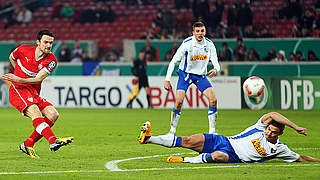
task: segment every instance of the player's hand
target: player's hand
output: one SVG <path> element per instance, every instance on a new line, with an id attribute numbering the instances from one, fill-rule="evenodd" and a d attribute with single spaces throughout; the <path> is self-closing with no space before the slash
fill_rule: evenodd
<path id="1" fill-rule="evenodd" d="M 211 69 L 208 73 L 210 78 L 211 78 L 217 74 L 217 70 L 215 69 Z"/>
<path id="2" fill-rule="evenodd" d="M 7 80 L 13 82 L 18 82 L 20 78 L 17 76 L 11 73 L 7 73 L 7 74 L 1 76 L 2 81 L 3 80 Z"/>
<path id="3" fill-rule="evenodd" d="M 306 128 L 298 127 L 295 129 L 299 134 L 302 134 L 306 136 L 307 136 Z"/>
<path id="4" fill-rule="evenodd" d="M 164 87 L 168 92 L 171 88 L 172 90 L 172 87 L 170 81 L 167 81 L 167 79 L 164 83 Z"/>

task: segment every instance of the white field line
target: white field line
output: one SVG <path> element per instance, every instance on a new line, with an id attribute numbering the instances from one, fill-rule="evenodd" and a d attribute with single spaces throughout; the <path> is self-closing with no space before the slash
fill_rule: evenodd
<path id="1" fill-rule="evenodd" d="M 304 150 L 320 150 L 320 148 L 292 148 L 292 150 L 297 150 L 295 151 Z"/>
<path id="2" fill-rule="evenodd" d="M 174 154 L 160 155 L 148 156 L 131 158 L 119 160 L 110 161 L 105 164 L 105 167 L 111 171 L 140 171 L 157 170 L 161 170 L 180 169 L 192 169 L 211 168 L 228 168 L 247 167 L 254 167 L 259 166 L 259 167 L 278 166 L 278 167 L 285 166 L 289 166 L 287 167 L 296 166 L 320 166 L 320 164 L 297 164 L 277 165 L 240 165 L 220 166 L 216 166 L 196 167 L 184 167 L 178 168 L 180 167 L 170 168 L 158 168 L 138 169 L 122 169 L 118 168 L 117 164 L 120 162 L 128 161 L 131 160 L 142 159 L 158 157 L 165 156 L 172 156 L 186 154 L 199 154 L 195 152 L 191 152 L 193 153 L 186 153 Z M 293 150 L 308 150 L 312 149 L 312 150 L 316 149 L 320 149 L 320 148 L 293 148 Z"/>
<path id="3" fill-rule="evenodd" d="M 153 158 L 157 157 L 187 154 L 198 154 L 194 152 L 191 153 L 167 154 L 165 155 L 158 155 L 139 157 L 125 159 L 119 160 L 110 161 L 105 164 L 105 167 L 109 170 L 79 170 L 57 171 L 50 171 L 28 172 L 0 172 L 0 175 L 13 175 L 34 174 L 50 174 L 71 173 L 101 173 L 115 171 L 144 171 L 161 170 L 165 170 L 186 169 L 206 169 L 227 168 L 237 168 L 258 167 L 301 167 L 316 166 L 320 166 L 320 164 L 295 164 L 273 165 L 258 165 L 255 163 L 250 165 L 246 164 L 242 165 L 234 165 L 220 166 L 216 166 L 212 165 L 212 166 L 190 167 L 186 167 L 164 168 L 159 168 L 137 169 L 119 169 L 117 165 L 117 163 L 131 160 L 140 159 Z M 319 150 L 320 148 L 294 148 L 291 150 Z"/>

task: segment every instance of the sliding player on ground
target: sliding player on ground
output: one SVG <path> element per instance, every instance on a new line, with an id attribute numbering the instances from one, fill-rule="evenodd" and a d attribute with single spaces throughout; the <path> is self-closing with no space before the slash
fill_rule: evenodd
<path id="1" fill-rule="evenodd" d="M 147 122 L 142 126 L 140 135 L 138 140 L 140 144 L 156 144 L 171 148 L 174 147 L 181 147 L 190 149 L 200 153 L 198 156 L 192 157 L 168 157 L 167 162 L 178 163 L 216 163 L 221 162 L 225 163 L 256 162 L 261 162 L 277 158 L 287 162 L 320 162 L 320 159 L 305 155 L 298 154 L 289 149 L 287 145 L 279 141 L 279 136 L 283 134 L 285 126 L 288 126 L 294 129 L 299 134 L 307 135 L 306 129 L 298 126 L 282 115 L 276 112 L 271 112 L 262 116 L 257 123 L 235 136 L 228 137 L 216 134 L 197 134 L 187 137 L 178 137 L 170 134 L 159 136 L 151 136 L 151 123 Z"/>

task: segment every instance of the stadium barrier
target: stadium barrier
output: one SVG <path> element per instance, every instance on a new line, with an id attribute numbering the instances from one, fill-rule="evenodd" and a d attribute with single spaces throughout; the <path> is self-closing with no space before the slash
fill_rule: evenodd
<path id="1" fill-rule="evenodd" d="M 306 77 L 302 78 L 290 77 L 264 77 L 266 88 L 261 98 L 254 100 L 244 95 L 242 89 L 242 84 L 246 78 L 237 76 L 222 76 L 211 79 L 218 101 L 218 109 L 243 109 L 247 108 L 254 109 L 272 109 L 295 110 L 320 110 L 320 77 Z M 100 77 L 94 76 L 82 77 L 84 76 L 51 76 L 44 80 L 41 95 L 51 102 L 57 107 L 76 108 L 125 108 L 130 94 L 135 85 L 133 83 L 134 76 L 113 76 L 112 78 L 104 76 Z M 149 78 L 151 94 L 151 103 L 156 108 L 172 108 L 175 101 L 175 91 L 167 91 L 163 89 L 164 76 L 152 76 Z M 192 85 L 183 104 L 183 108 L 198 108 L 203 109 L 208 107 L 206 98 Z M 0 107 L 5 107 L 9 106 L 8 89 L 9 84 L 0 80 Z M 143 89 L 137 97 L 142 103 L 144 107 L 147 107 L 146 95 Z M 174 90 L 177 82 L 177 77 L 172 77 L 172 83 Z M 139 108 L 138 103 L 133 103 L 133 108 Z"/>
<path id="2" fill-rule="evenodd" d="M 85 77 L 66 76 L 60 76 L 58 77 L 48 77 L 43 83 L 44 88 L 42 90 L 41 95 L 51 102 L 57 107 L 78 108 L 125 108 L 130 94 L 132 90 L 135 86 L 132 80 L 136 77 L 130 76 L 125 77 L 113 76 L 112 78 L 108 77 L 99 77 L 91 76 L 84 78 Z M 216 77 L 213 83 L 218 99 L 222 99 L 218 107 L 222 109 L 241 109 L 240 77 Z M 151 95 L 151 102 L 154 108 L 172 108 L 175 101 L 175 91 L 166 91 L 163 87 L 164 77 L 158 76 L 151 76 L 149 79 Z M 197 89 L 193 84 L 187 94 L 187 96 L 183 105 L 184 108 L 207 108 L 208 104 L 206 99 Z M 147 107 L 147 103 L 145 91 L 142 89 L 138 96 L 144 107 Z M 177 77 L 172 77 L 172 85 L 175 89 Z M 134 102 L 132 107 L 136 108 L 140 106 Z"/>

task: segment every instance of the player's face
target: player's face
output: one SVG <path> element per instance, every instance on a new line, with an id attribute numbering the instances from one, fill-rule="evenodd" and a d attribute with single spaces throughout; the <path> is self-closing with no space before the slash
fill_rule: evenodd
<path id="1" fill-rule="evenodd" d="M 269 142 L 276 143 L 279 135 L 281 135 L 280 130 L 278 127 L 274 126 L 271 124 L 266 128 L 265 135 L 266 133 L 266 138 Z"/>
<path id="2" fill-rule="evenodd" d="M 145 54 L 142 52 L 141 52 L 137 55 L 139 56 L 139 60 L 143 61 L 144 59 Z"/>
<path id="3" fill-rule="evenodd" d="M 201 26 L 203 27 L 194 27 L 193 32 L 193 34 L 198 42 L 202 41 L 204 37 L 206 34 L 206 30 L 205 26 Z"/>
<path id="4" fill-rule="evenodd" d="M 40 51 L 44 53 L 44 54 L 48 54 L 52 51 L 51 50 L 53 44 L 54 38 L 50 36 L 46 35 L 43 35 L 41 39 L 39 40 L 41 41 L 37 40 L 37 43 L 40 49 Z"/>

